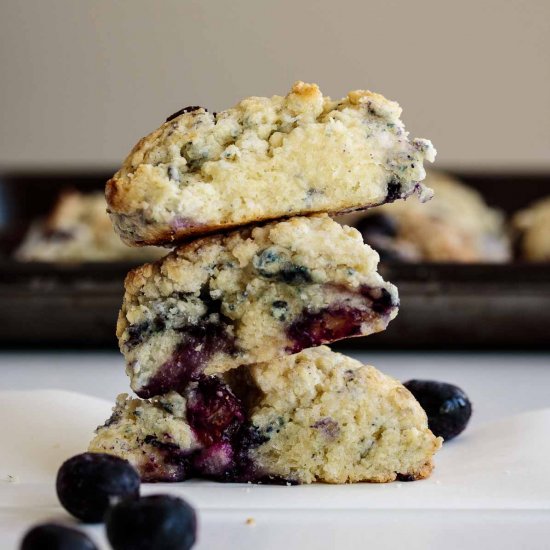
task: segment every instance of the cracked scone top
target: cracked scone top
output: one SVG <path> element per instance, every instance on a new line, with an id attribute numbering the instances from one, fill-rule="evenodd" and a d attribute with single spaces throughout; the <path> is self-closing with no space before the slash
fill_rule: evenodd
<path id="1" fill-rule="evenodd" d="M 132 388 L 140 397 L 149 397 L 184 388 L 201 374 L 215 374 L 243 365 L 269 361 L 277 357 L 350 336 L 361 336 L 384 330 L 397 313 L 398 299 L 397 289 L 377 274 L 378 255 L 363 242 L 360 234 L 355 229 L 341 226 L 324 214 L 307 217 L 297 217 L 252 228 L 248 227 L 226 235 L 207 236 L 180 247 L 159 262 L 142 266 L 130 272 L 126 280 L 126 291 L 117 327 L 120 348 L 125 357 Z"/>
<path id="2" fill-rule="evenodd" d="M 339 101 L 324 97 L 316 85 L 297 82 L 287 96 L 253 97 L 243 100 L 233 108 L 215 114 L 198 107 L 189 107 L 172 116 L 158 129 L 138 142 L 120 169 L 107 184 L 106 195 L 114 226 L 123 240 L 132 245 L 161 244 L 259 221 L 318 212 L 339 212 L 360 209 L 406 197 L 417 188 L 424 197 L 431 193 L 420 183 L 425 177 L 423 161 L 434 161 L 435 150 L 429 140 L 409 138 L 400 119 L 401 109 L 398 104 L 370 91 L 353 91 Z"/>
<path id="3" fill-rule="evenodd" d="M 129 460 L 139 471 L 144 481 L 178 481 L 193 477 L 207 477 L 225 481 L 281 483 L 308 483 L 317 482 L 340 483 L 366 481 L 387 482 L 397 479 L 412 480 L 427 477 L 433 468 L 432 457 L 441 445 L 441 438 L 436 438 L 428 428 L 426 414 L 412 395 L 402 384 L 371 367 L 322 346 L 267 363 L 241 368 L 221 376 L 204 376 L 190 385 L 181 395 L 175 392 L 147 401 L 120 396 L 111 418 L 98 431 L 89 447 L 89 451 L 110 453 Z"/>

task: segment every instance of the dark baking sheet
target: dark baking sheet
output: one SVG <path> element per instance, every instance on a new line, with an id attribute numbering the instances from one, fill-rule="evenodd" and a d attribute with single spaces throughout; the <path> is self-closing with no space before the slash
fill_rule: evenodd
<path id="1" fill-rule="evenodd" d="M 0 310 L 2 314 L 1 347 L 116 347 L 115 330 L 117 313 L 122 300 L 124 276 L 133 265 L 127 263 L 62 265 L 14 262 L 10 257 L 31 220 L 48 212 L 60 190 L 69 187 L 87 190 L 101 188 L 111 172 L 82 174 L 65 172 L 58 174 L 7 174 L 0 177 L 1 216 L 0 221 Z M 515 263 L 503 265 L 413 264 L 388 263 L 380 267 L 384 277 L 398 286 L 401 299 L 400 313 L 384 333 L 346 341 L 345 346 L 385 349 L 550 349 L 550 265 Z M 550 176 L 543 174 L 457 174 L 484 194 L 489 203 L 500 207 L 509 213 L 525 206 L 533 200 L 550 193 Z"/>

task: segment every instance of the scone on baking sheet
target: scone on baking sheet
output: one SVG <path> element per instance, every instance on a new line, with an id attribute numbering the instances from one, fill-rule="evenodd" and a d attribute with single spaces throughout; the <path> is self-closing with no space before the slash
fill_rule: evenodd
<path id="1" fill-rule="evenodd" d="M 428 427 L 426 414 L 410 392 L 397 381 L 366 365 L 322 346 L 264 364 L 241 368 L 220 376 L 202 376 L 181 394 L 175 392 L 147 401 L 120 396 L 111 418 L 99 429 L 88 450 L 114 454 L 129 460 L 139 471 L 144 481 L 178 481 L 193 477 L 207 477 L 225 481 L 280 483 L 308 483 L 317 482 L 340 483 L 365 481 L 378 482 L 420 479 L 429 476 L 433 467 L 432 457 L 443 441 L 434 436 Z"/>
<path id="2" fill-rule="evenodd" d="M 147 261 L 156 259 L 167 253 L 167 249 L 160 249 L 152 247 L 140 249 L 130 247 L 121 242 L 114 230 L 106 210 L 105 198 L 103 192 L 87 193 L 70 190 L 62 193 L 50 215 L 46 219 L 33 224 L 15 255 L 18 260 L 25 261 L 59 262 L 136 260 Z"/>
<path id="3" fill-rule="evenodd" d="M 452 177 L 443 173 L 429 171 L 425 181 L 434 191 L 434 198 L 424 204 L 412 197 L 410 200 L 381 206 L 368 211 L 363 218 L 355 217 L 355 223 L 363 235 L 365 241 L 378 251 L 383 259 L 416 262 L 426 262 L 497 263 L 509 261 L 511 254 L 510 240 L 506 228 L 503 213 L 488 206 L 481 195 L 475 190 Z M 345 216 L 344 221 L 351 222 Z"/>
<path id="4" fill-rule="evenodd" d="M 522 259 L 535 262 L 546 262 L 550 261 L 550 196 L 533 203 L 527 208 L 515 214 L 512 223 L 514 231 L 517 233 L 518 241 L 519 254 Z"/>
<path id="5" fill-rule="evenodd" d="M 202 373 L 213 374 L 248 364 L 270 361 L 274 358 L 347 337 L 366 335 L 384 330 L 397 313 L 399 303 L 397 289 L 377 273 L 378 255 L 364 243 L 358 231 L 338 224 L 325 214 L 308 217 L 297 217 L 256 227 L 247 227 L 225 235 L 207 236 L 182 246 L 159 262 L 142 266 L 128 273 L 125 284 L 126 291 L 117 327 L 120 348 L 125 357 L 132 388 L 140 397 L 149 397 L 184 388 Z"/>
<path id="6" fill-rule="evenodd" d="M 410 139 L 400 119 L 401 109 L 398 104 L 372 92 L 359 90 L 340 100 L 333 100 L 323 95 L 316 85 L 297 82 L 286 97 L 249 97 L 230 109 L 212 114 L 199 107 L 188 107 L 173 115 L 158 129 L 138 142 L 120 169 L 107 184 L 106 195 L 114 227 L 126 243 L 133 245 L 168 243 L 189 237 L 261 221 L 310 213 L 347 211 L 360 209 L 406 197 L 416 190 L 425 198 L 431 195 L 421 182 L 425 178 L 424 160 L 434 161 L 435 149 L 427 139 Z"/>

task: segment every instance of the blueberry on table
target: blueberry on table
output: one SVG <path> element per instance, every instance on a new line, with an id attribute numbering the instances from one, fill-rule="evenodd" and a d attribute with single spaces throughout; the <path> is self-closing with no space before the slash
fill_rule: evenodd
<path id="1" fill-rule="evenodd" d="M 86 534 L 75 529 L 61 525 L 52 523 L 48 523 L 33 527 L 26 533 L 21 543 L 20 550 L 97 550 L 97 546 L 92 541 Z"/>
<path id="2" fill-rule="evenodd" d="M 403 384 L 415 397 L 427 414 L 429 427 L 436 436 L 441 436 L 446 442 L 457 436 L 465 429 L 472 414 L 472 405 L 469 399 L 462 389 L 454 385 L 442 382 L 423 380 L 411 380 Z"/>
<path id="3" fill-rule="evenodd" d="M 99 453 L 84 453 L 75 456 L 65 462 L 58 471 L 56 486 L 58 498 L 65 509 L 74 516 L 87 523 L 94 523 L 103 521 L 107 509 L 119 499 L 135 498 L 139 497 L 140 479 L 139 474 L 128 461 L 111 455 Z"/>
<path id="4" fill-rule="evenodd" d="M 153 495 L 134 500 L 122 501 L 111 508 L 107 513 L 106 520 L 107 537 L 114 550 L 188 550 L 194 545 L 196 538 L 197 521 L 194 509 L 185 501 L 177 497 L 166 495 Z"/>

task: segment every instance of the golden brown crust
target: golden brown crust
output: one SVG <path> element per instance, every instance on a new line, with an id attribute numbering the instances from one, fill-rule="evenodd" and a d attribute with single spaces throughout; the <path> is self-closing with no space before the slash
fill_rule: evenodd
<path id="1" fill-rule="evenodd" d="M 119 186 L 119 182 L 118 178 L 114 177 L 107 181 L 105 190 L 106 200 L 111 209 L 118 211 L 123 211 L 124 206 L 124 202 L 121 195 L 120 190 L 122 185 Z"/>
<path id="2" fill-rule="evenodd" d="M 421 139 L 409 140 L 400 119 L 401 107 L 382 96 L 365 90 L 356 90 L 338 102 L 323 96 L 316 85 L 297 82 L 286 97 L 247 98 L 233 108 L 214 115 L 200 108 L 175 116 L 136 144 L 120 170 L 106 183 L 106 195 L 112 220 L 125 243 L 137 246 L 154 243 L 165 245 L 201 235 L 288 216 L 339 212 L 365 208 L 407 196 L 423 186 L 419 183 L 424 177 L 423 160 L 433 160 L 435 152 L 430 142 Z"/>

